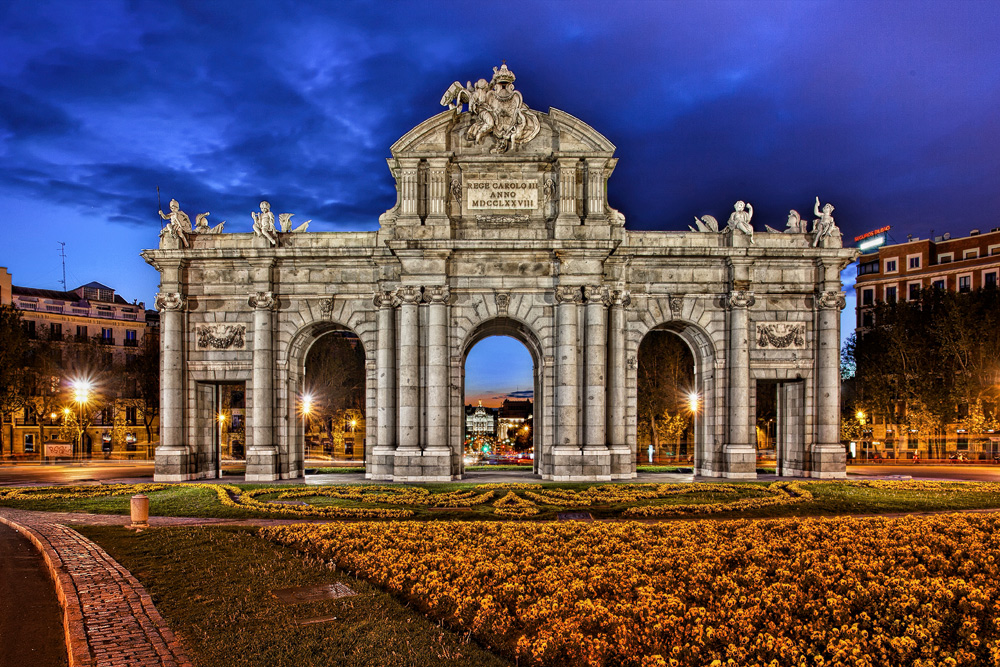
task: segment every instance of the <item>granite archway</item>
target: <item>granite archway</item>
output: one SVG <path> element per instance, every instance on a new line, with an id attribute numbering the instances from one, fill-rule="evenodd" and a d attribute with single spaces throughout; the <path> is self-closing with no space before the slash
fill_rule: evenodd
<path id="1" fill-rule="evenodd" d="M 543 423 L 537 476 L 550 480 L 615 480 L 635 476 L 635 359 L 642 336 L 654 326 L 676 327 L 694 351 L 706 407 L 698 431 L 704 454 L 698 474 L 739 479 L 755 477 L 752 381 L 766 379 L 788 384 L 788 401 L 800 418 L 784 437 L 791 457 L 783 472 L 813 477 L 844 477 L 845 451 L 839 440 L 839 314 L 844 302 L 839 273 L 857 254 L 843 247 L 833 219 L 817 221 L 813 233 L 791 216 L 785 230 L 753 231 L 752 207 L 740 201 L 725 228 L 705 214 L 687 231 L 634 231 L 626 229 L 624 215 L 607 204 L 607 184 L 617 162 L 614 145 L 590 126 L 562 110 L 535 111 L 511 94 L 514 74 L 502 66 L 487 88 L 469 91 L 456 82 L 449 90 L 448 108 L 409 131 L 390 148 L 389 168 L 396 182 L 397 198 L 373 232 L 310 232 L 276 227 L 270 210 L 257 213 L 254 233 L 182 232 L 166 227 L 157 249 L 142 254 L 161 273 L 162 353 L 161 444 L 156 455 L 156 480 L 192 479 L 209 475 L 199 442 L 205 427 L 197 396 L 199 382 L 246 381 L 250 397 L 247 479 L 259 481 L 299 476 L 301 469 L 290 424 L 301 358 L 310 338 L 327 326 L 346 326 L 360 337 L 366 350 L 367 477 L 374 480 L 437 481 L 461 478 L 462 363 L 469 341 L 494 327 L 518 327 L 537 362 L 536 419 Z M 664 221 L 673 227 L 694 212 L 678 211 Z M 248 210 L 259 198 L 248 192 Z"/>

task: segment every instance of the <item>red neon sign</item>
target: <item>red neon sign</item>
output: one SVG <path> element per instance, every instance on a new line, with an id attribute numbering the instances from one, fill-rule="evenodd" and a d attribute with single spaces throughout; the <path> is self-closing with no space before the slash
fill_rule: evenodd
<path id="1" fill-rule="evenodd" d="M 861 235 L 854 238 L 854 241 L 857 242 L 880 234 L 886 232 L 890 230 L 891 226 L 887 225 L 879 229 L 873 230 Z"/>

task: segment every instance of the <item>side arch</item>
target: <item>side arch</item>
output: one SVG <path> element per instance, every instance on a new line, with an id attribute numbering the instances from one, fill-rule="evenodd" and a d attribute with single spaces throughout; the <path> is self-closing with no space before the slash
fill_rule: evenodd
<path id="1" fill-rule="evenodd" d="M 652 330 L 668 331 L 677 335 L 689 349 L 694 361 L 695 390 L 699 398 L 699 408 L 695 417 L 694 475 L 717 476 L 722 474 L 722 453 L 718 430 L 722 425 L 719 408 L 724 404 L 723 394 L 724 383 L 718 371 L 721 367 L 717 343 L 704 323 L 680 317 L 671 317 L 670 310 L 654 307 L 643 310 L 632 322 L 628 334 L 627 348 L 629 357 L 627 384 L 628 404 L 629 443 L 633 450 L 633 455 L 637 456 L 637 431 L 638 353 L 641 343 Z M 709 313 L 705 313 L 703 318 L 711 326 L 715 322 Z M 665 314 L 670 319 L 661 319 Z"/>
<path id="2" fill-rule="evenodd" d="M 359 330 L 338 320 L 314 320 L 300 326 L 292 333 L 281 358 L 284 362 L 288 380 L 285 384 L 287 395 L 279 397 L 283 404 L 285 431 L 290 469 L 305 472 L 305 435 L 298 410 L 300 398 L 304 390 L 305 366 L 309 351 L 320 338 L 327 334 L 337 332 L 347 332 L 357 337 L 364 356 L 364 370 L 365 382 L 364 395 L 365 413 L 364 454 L 365 468 L 369 465 L 371 446 L 374 441 L 375 426 L 372 407 L 374 391 L 372 374 L 368 371 L 372 367 L 375 342 L 372 335 L 365 336 L 366 329 Z"/>

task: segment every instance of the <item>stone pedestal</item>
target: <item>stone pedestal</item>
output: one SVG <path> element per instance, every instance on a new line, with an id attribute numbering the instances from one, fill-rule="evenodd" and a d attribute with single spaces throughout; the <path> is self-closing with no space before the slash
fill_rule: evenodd
<path id="1" fill-rule="evenodd" d="M 724 457 L 725 471 L 723 476 L 728 479 L 756 479 L 756 449 L 751 446 L 739 444 L 729 444 L 724 447 Z"/>
<path id="2" fill-rule="evenodd" d="M 191 455 L 186 448 L 166 448 L 162 445 L 156 449 L 154 469 L 154 481 L 158 483 L 163 482 L 177 482 L 186 481 L 194 478 L 191 472 Z"/>
<path id="3" fill-rule="evenodd" d="M 443 482 L 452 480 L 450 460 L 451 456 L 449 450 L 411 450 L 399 448 L 395 451 L 394 460 L 394 468 L 392 480 L 396 482 Z"/>

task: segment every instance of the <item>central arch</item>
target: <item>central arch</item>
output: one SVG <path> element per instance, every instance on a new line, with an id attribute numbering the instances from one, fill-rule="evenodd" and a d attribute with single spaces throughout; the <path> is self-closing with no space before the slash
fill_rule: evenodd
<path id="1" fill-rule="evenodd" d="M 543 444 L 547 428 L 542 375 L 540 371 L 544 357 L 542 347 L 538 337 L 527 324 L 513 318 L 500 316 L 479 323 L 466 336 L 462 343 L 459 362 L 460 372 L 459 400 L 453 416 L 456 424 L 461 424 L 464 432 L 465 367 L 469 353 L 475 345 L 486 338 L 493 336 L 506 336 L 514 339 L 523 344 L 528 351 L 532 361 L 533 391 L 533 421 L 532 432 L 534 455 L 532 473 L 539 476 L 545 468 L 543 464 L 549 454 Z M 453 458 L 453 475 L 464 475 L 464 458 L 460 455 Z"/>

